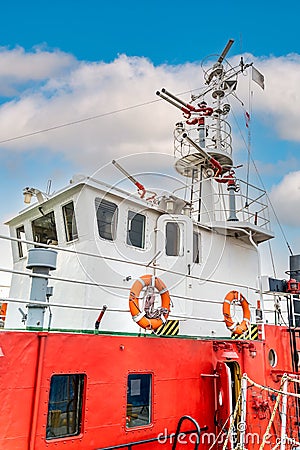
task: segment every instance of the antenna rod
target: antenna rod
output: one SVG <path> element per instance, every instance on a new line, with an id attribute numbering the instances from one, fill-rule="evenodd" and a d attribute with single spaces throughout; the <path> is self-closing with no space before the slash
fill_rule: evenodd
<path id="1" fill-rule="evenodd" d="M 218 60 L 218 63 L 222 63 L 224 59 L 229 51 L 234 42 L 234 40 L 232 39 L 230 39 L 227 44 L 223 51 Z"/>

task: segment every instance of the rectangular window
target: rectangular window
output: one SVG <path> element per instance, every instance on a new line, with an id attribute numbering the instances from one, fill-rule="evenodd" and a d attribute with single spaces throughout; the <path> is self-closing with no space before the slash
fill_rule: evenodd
<path id="1" fill-rule="evenodd" d="M 73 201 L 71 201 L 71 202 L 63 206 L 62 209 L 64 220 L 66 238 L 67 242 L 69 242 L 78 238 L 78 235 L 76 222 Z"/>
<path id="2" fill-rule="evenodd" d="M 169 256 L 178 256 L 180 252 L 180 228 L 177 222 L 168 222 L 166 225 L 166 255 Z"/>
<path id="3" fill-rule="evenodd" d="M 107 240 L 114 240 L 116 236 L 117 218 L 118 209 L 117 205 L 111 202 L 102 199 L 96 198 L 95 202 L 96 208 L 97 223 L 98 227 L 99 236 Z"/>
<path id="4" fill-rule="evenodd" d="M 126 427 L 130 428 L 148 425 L 151 421 L 151 407 L 152 385 L 152 374 L 128 374 L 127 393 L 127 402 L 126 423 Z"/>
<path id="5" fill-rule="evenodd" d="M 48 412 L 46 435 L 46 439 L 62 438 L 63 437 L 79 435 L 81 432 L 83 395 L 84 389 L 84 374 L 67 374 L 65 375 L 53 375 L 51 379 Z"/>
<path id="6" fill-rule="evenodd" d="M 193 262 L 196 263 L 200 263 L 200 234 L 196 232 L 193 232 Z"/>
<path id="7" fill-rule="evenodd" d="M 27 256 L 28 252 L 26 243 L 20 242 L 18 242 L 18 253 L 20 258 Z M 16 236 L 17 238 L 25 240 L 26 239 L 24 225 L 22 225 L 16 229 Z"/>
<path id="8" fill-rule="evenodd" d="M 145 234 L 145 221 L 146 217 L 143 215 L 132 211 L 128 211 L 127 234 L 127 244 L 140 248 L 144 248 Z"/>
<path id="9" fill-rule="evenodd" d="M 40 217 L 32 221 L 32 226 L 33 238 L 35 242 L 52 245 L 57 245 L 58 241 L 56 227 L 54 212 L 53 211 L 47 214 L 44 214 Z"/>

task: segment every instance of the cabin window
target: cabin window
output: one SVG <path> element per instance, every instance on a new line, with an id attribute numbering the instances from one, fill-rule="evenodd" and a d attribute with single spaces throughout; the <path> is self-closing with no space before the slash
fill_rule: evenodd
<path id="1" fill-rule="evenodd" d="M 193 232 L 193 262 L 196 263 L 200 263 L 200 234 L 196 232 Z"/>
<path id="2" fill-rule="evenodd" d="M 151 420 L 151 406 L 152 384 L 152 374 L 128 374 L 127 393 L 127 402 L 126 423 L 126 427 L 129 428 L 144 426 L 150 424 Z"/>
<path id="3" fill-rule="evenodd" d="M 26 243 L 22 242 L 18 242 L 18 253 L 20 258 L 27 256 L 28 252 Z M 22 225 L 16 229 L 16 236 L 17 238 L 25 240 L 26 239 L 24 225 Z"/>
<path id="4" fill-rule="evenodd" d="M 71 202 L 63 206 L 62 209 L 64 221 L 65 231 L 67 243 L 78 238 L 78 235 L 76 222 L 74 208 L 74 204 L 72 200 Z"/>
<path id="5" fill-rule="evenodd" d="M 166 255 L 169 256 L 179 256 L 182 252 L 180 248 L 180 227 L 178 223 L 174 222 L 168 222 L 166 225 Z"/>
<path id="6" fill-rule="evenodd" d="M 97 198 L 95 202 L 96 206 L 97 223 L 98 227 L 99 236 L 107 240 L 114 240 L 116 236 L 117 218 L 118 208 L 116 204 L 102 199 Z"/>
<path id="7" fill-rule="evenodd" d="M 145 242 L 145 223 L 146 217 L 143 215 L 132 211 L 128 211 L 127 234 L 127 244 L 140 248 L 144 248 Z"/>
<path id="8" fill-rule="evenodd" d="M 54 212 L 53 211 L 47 214 L 44 214 L 40 217 L 32 221 L 32 226 L 33 238 L 35 242 L 52 245 L 57 245 L 58 241 L 56 227 Z"/>
<path id="9" fill-rule="evenodd" d="M 84 374 L 67 374 L 65 375 L 53 375 L 51 379 L 49 400 L 48 407 L 48 413 L 46 435 L 46 439 L 51 439 L 78 435 L 81 433 L 82 419 L 82 410 L 84 386 Z"/>

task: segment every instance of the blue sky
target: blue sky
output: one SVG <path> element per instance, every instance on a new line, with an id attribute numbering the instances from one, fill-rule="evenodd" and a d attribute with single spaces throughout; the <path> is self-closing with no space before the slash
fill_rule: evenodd
<path id="1" fill-rule="evenodd" d="M 166 63 L 175 64 L 202 59 L 204 55 L 218 51 L 223 45 L 225 40 L 230 37 L 236 39 L 236 52 L 246 51 L 259 55 L 273 55 L 278 56 L 299 50 L 298 27 L 299 6 L 297 1 L 289 1 L 279 5 L 270 0 L 260 1 L 242 2 L 234 0 L 228 3 L 223 1 L 203 2 L 193 0 L 189 2 L 162 0 L 143 1 L 135 0 L 107 2 L 99 0 L 88 1 L 69 0 L 45 2 L 17 0 L 13 2 L 3 2 L 1 9 L 1 24 L 0 37 L 1 45 L 12 47 L 18 44 L 28 50 L 37 45 L 44 43 L 51 48 L 58 48 L 74 54 L 79 59 L 94 61 L 103 60 L 107 62 L 111 61 L 120 53 L 125 53 L 129 56 L 146 56 L 156 64 Z"/>
<path id="2" fill-rule="evenodd" d="M 299 105 L 300 41 L 298 37 L 298 20 L 300 7 L 296 1 L 288 1 L 279 7 L 271 1 L 233 2 L 167 1 L 78 1 L 24 2 L 19 0 L 1 5 L 0 47 L 0 141 L 54 126 L 156 100 L 155 91 L 164 85 L 174 92 L 182 92 L 202 86 L 201 60 L 208 55 L 221 52 L 229 38 L 236 39 L 228 57 L 245 54 L 266 76 L 266 90 L 254 87 L 252 123 L 252 155 L 278 209 L 279 216 L 295 253 L 300 252 L 299 224 L 297 215 L 300 207 L 300 129 L 299 125 L 300 109 Z M 181 117 L 166 105 L 156 103 L 47 133 L 0 144 L 0 163 L 1 188 L 7 200 L 0 205 L 2 223 L 23 207 L 22 189 L 28 185 L 44 189 L 51 178 L 55 191 L 65 185 L 75 172 L 90 174 L 113 159 L 137 152 L 172 152 L 172 124 Z M 280 238 L 273 243 L 276 256 L 287 261 L 288 253 Z M 245 162 L 246 156 L 237 144 L 237 162 Z M 241 127 L 243 127 L 241 109 L 236 105 Z M 244 100 L 247 108 L 247 88 L 243 88 Z"/>

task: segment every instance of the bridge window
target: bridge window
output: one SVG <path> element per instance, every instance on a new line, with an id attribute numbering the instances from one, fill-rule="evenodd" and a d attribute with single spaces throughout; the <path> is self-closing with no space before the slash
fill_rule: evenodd
<path id="1" fill-rule="evenodd" d="M 69 242 L 78 238 L 77 226 L 76 222 L 74 208 L 74 204 L 72 200 L 71 202 L 63 206 L 62 209 L 64 220 L 66 238 L 67 242 Z"/>
<path id="2" fill-rule="evenodd" d="M 57 245 L 58 243 L 56 227 L 54 212 L 53 211 L 47 214 L 44 214 L 40 217 L 32 221 L 32 227 L 33 237 L 34 241 L 40 243 L 53 245 Z"/>
<path id="3" fill-rule="evenodd" d="M 140 248 L 144 248 L 145 242 L 145 221 L 146 217 L 143 215 L 132 211 L 128 211 L 128 215 L 127 236 L 127 244 Z"/>
<path id="4" fill-rule="evenodd" d="M 107 240 L 114 240 L 116 237 L 117 218 L 118 208 L 116 204 L 99 198 L 96 198 L 95 202 L 96 208 L 97 221 L 99 236 Z"/>
<path id="5" fill-rule="evenodd" d="M 152 374 L 128 374 L 127 393 L 127 402 L 126 423 L 126 427 L 129 428 L 144 426 L 150 424 L 151 420 L 151 406 L 152 384 Z"/>
<path id="6" fill-rule="evenodd" d="M 46 435 L 46 439 L 52 439 L 78 435 L 81 433 L 82 419 L 82 409 L 84 386 L 84 374 L 67 374 L 65 375 L 53 375 L 51 379 L 48 412 Z"/>
<path id="7" fill-rule="evenodd" d="M 18 242 L 18 253 L 20 258 L 27 256 L 28 252 L 26 243 L 22 242 Z M 25 240 L 26 239 L 24 225 L 22 225 L 16 229 L 16 237 L 20 239 Z"/>

